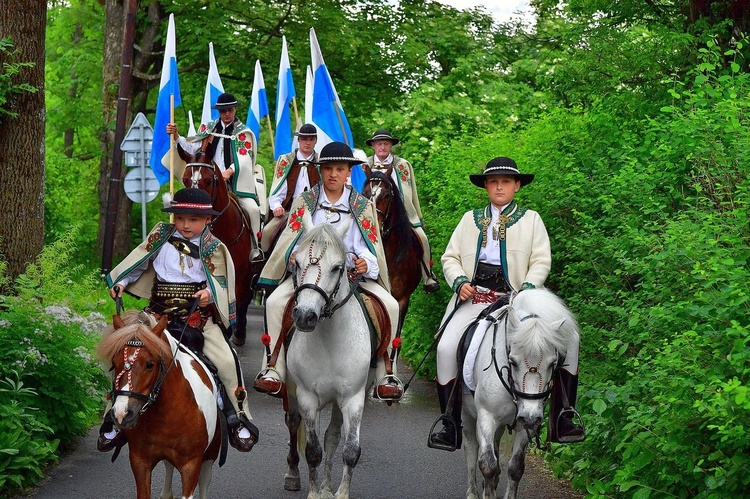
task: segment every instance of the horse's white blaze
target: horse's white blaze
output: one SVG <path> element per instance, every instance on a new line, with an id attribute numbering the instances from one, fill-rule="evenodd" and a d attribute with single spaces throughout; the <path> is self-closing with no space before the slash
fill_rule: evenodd
<path id="1" fill-rule="evenodd" d="M 120 395 L 116 397 L 113 405 L 114 415 L 117 422 L 121 424 L 128 410 L 129 397 L 124 395 Z M 129 384 L 125 384 L 120 390 L 129 392 L 130 388 Z"/>

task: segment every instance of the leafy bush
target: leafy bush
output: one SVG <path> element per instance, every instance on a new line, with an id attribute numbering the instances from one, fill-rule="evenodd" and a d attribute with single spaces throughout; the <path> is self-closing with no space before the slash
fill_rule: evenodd
<path id="1" fill-rule="evenodd" d="M 36 262 L 28 266 L 26 272 L 13 283 L 13 294 L 0 296 L 0 390 L 3 395 L 0 411 L 3 415 L 0 425 L 0 458 L 0 493 L 24 488 L 42 477 L 41 468 L 55 459 L 58 443 L 65 446 L 87 431 L 97 419 L 103 405 L 108 382 L 94 355 L 95 346 L 105 325 L 103 315 L 95 310 L 103 304 L 94 300 L 94 276 L 76 275 L 80 269 L 69 260 L 76 234 L 71 232 L 64 238 L 46 247 Z M 72 307 L 85 312 L 73 312 Z"/>

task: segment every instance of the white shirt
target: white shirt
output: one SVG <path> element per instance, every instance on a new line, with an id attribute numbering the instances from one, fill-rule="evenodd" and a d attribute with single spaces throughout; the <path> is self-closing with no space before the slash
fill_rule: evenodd
<path id="1" fill-rule="evenodd" d="M 171 243 L 166 242 L 152 258 L 154 270 L 160 281 L 172 283 L 199 283 L 208 280 L 202 263 L 199 259 L 180 253 Z M 138 280 L 148 268 L 149 260 L 145 260 L 142 264 L 131 271 L 125 278 L 121 279 L 118 283 L 124 287 Z M 200 234 L 188 240 L 194 244 L 200 247 Z M 179 263 L 183 262 L 182 269 Z M 176 236 L 181 237 L 177 231 Z"/>
<path id="2" fill-rule="evenodd" d="M 497 224 L 499 216 L 508 205 L 507 203 L 504 207 L 498 208 L 494 205 L 490 205 L 492 216 L 490 224 L 487 229 L 487 243 L 480 251 L 479 258 L 479 262 L 481 262 L 493 265 L 502 265 L 499 241 L 493 229 Z"/>
<path id="3" fill-rule="evenodd" d="M 293 194 L 292 199 L 296 197 L 303 192 L 310 189 L 311 187 L 307 168 L 300 168 L 299 176 L 297 178 L 297 182 Z M 283 201 L 286 197 L 288 191 L 287 188 L 287 183 L 284 179 L 277 192 L 269 197 L 269 206 L 272 211 L 281 206 Z M 315 155 L 314 151 L 307 157 L 304 156 L 299 149 L 297 149 L 296 156 L 297 160 L 311 162 Z"/>
<path id="4" fill-rule="evenodd" d="M 394 182 L 396 186 L 399 186 L 398 175 L 394 163 L 394 155 L 390 153 L 382 162 L 376 154 L 373 157 L 374 168 L 379 168 L 384 169 L 389 166 L 393 166 L 391 173 L 391 177 Z"/>
<path id="5" fill-rule="evenodd" d="M 376 258 L 367 245 L 351 213 L 345 214 L 325 211 L 325 207 L 331 207 L 341 210 L 349 210 L 349 196 L 352 188 L 346 186 L 341 196 L 335 203 L 331 203 L 327 198 L 325 190 L 321 188 L 318 207 L 312 216 L 313 225 L 317 226 L 321 223 L 329 223 L 336 227 L 342 224 L 348 224 L 347 232 L 344 238 L 344 244 L 347 250 L 347 268 L 354 268 L 354 255 L 366 260 L 368 268 L 364 277 L 375 280 L 379 275 L 379 266 Z"/>
<path id="6" fill-rule="evenodd" d="M 218 165 L 221 172 L 224 172 L 227 168 L 224 164 L 223 146 L 224 142 L 224 138 L 214 136 L 213 140 L 218 142 L 214 154 L 213 160 Z M 186 138 L 180 135 L 177 140 L 177 141 L 183 149 L 191 155 L 194 155 L 201 147 L 203 141 L 192 142 L 188 142 Z M 228 125 L 221 122 L 221 133 L 225 135 L 224 131 Z"/>

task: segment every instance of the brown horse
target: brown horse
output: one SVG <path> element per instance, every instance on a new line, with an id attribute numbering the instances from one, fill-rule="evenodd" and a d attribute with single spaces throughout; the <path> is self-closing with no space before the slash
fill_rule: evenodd
<path id="1" fill-rule="evenodd" d="M 196 487 L 200 484 L 200 497 L 204 499 L 211 479 L 212 465 L 221 449 L 221 430 L 216 398 L 216 386 L 205 368 L 190 355 L 179 349 L 177 342 L 166 330 L 166 314 L 158 324 L 152 316 L 134 310 L 113 318 L 113 325 L 106 330 L 98 347 L 99 358 L 111 364 L 114 378 L 113 388 L 111 394 L 113 420 L 127 438 L 131 468 L 135 478 L 138 498 L 150 498 L 152 470 L 161 461 L 165 461 L 167 473 L 161 497 L 172 497 L 171 489 L 173 468 L 177 468 L 182 478 L 182 497 L 192 497 Z"/>
<path id="2" fill-rule="evenodd" d="M 421 270 L 423 250 L 418 238 L 412 228 L 399 190 L 391 176 L 391 168 L 384 172 L 374 171 L 370 174 L 363 185 L 362 194 L 374 203 L 377 212 L 386 259 L 392 295 L 398 301 L 400 309 L 398 331 L 400 333 L 408 309 L 410 297 L 421 281 Z"/>
<path id="3" fill-rule="evenodd" d="M 228 248 L 233 260 L 235 272 L 235 295 L 237 306 L 237 322 L 231 339 L 234 344 L 240 346 L 246 342 L 247 311 L 254 294 L 253 285 L 260 273 L 264 262 L 249 260 L 254 243 L 249 221 L 245 216 L 234 195 L 230 193 L 227 183 L 223 178 L 219 169 L 215 164 L 203 163 L 195 160 L 203 153 L 199 152 L 194 157 L 178 147 L 180 157 L 187 163 L 182 178 L 183 184 L 187 187 L 196 187 L 208 192 L 211 197 L 213 209 L 221 213 L 211 223 L 211 232 Z"/>

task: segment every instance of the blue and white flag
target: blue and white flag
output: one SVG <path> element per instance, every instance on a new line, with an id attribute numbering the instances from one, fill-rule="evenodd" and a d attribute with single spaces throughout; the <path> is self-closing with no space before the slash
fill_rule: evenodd
<path id="1" fill-rule="evenodd" d="M 293 148 L 290 109 L 291 100 L 296 96 L 288 54 L 287 45 L 285 35 L 282 38 L 282 48 L 277 83 L 276 106 L 276 131 L 274 147 L 275 161 L 282 155 L 291 152 Z"/>
<path id="2" fill-rule="evenodd" d="M 344 142 L 353 148 L 354 143 L 351 131 L 339 98 L 322 56 L 314 28 L 310 28 L 310 35 L 313 81 L 312 110 L 312 121 L 318 129 L 318 137 L 316 147 L 318 152 L 328 143 L 334 141 Z"/>
<path id="3" fill-rule="evenodd" d="M 224 92 L 224 88 L 220 78 L 214 54 L 213 45 L 211 41 L 209 44 L 209 70 L 206 87 L 204 95 L 204 101 L 201 119 L 201 123 L 207 124 L 211 121 L 217 120 L 220 116 L 218 110 L 212 108 L 216 103 L 219 96 Z"/>
<path id="4" fill-rule="evenodd" d="M 257 142 L 260 142 L 261 127 L 260 123 L 263 118 L 269 115 L 267 96 L 261 68 L 260 61 L 256 59 L 255 72 L 252 93 L 246 123 L 255 135 Z"/>
<path id="5" fill-rule="evenodd" d="M 161 78 L 156 110 L 150 165 L 161 186 L 169 181 L 170 171 L 162 165 L 161 161 L 164 155 L 169 151 L 170 143 L 170 137 L 166 132 L 166 126 L 170 121 L 171 116 L 170 97 L 174 95 L 174 108 L 181 105 L 181 97 L 178 78 L 174 18 L 174 14 L 170 14 L 167 35 Z"/>

